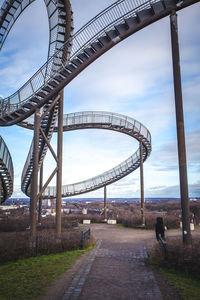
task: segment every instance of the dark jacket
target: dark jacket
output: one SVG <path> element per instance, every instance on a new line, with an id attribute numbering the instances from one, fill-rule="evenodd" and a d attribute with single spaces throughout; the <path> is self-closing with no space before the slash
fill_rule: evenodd
<path id="1" fill-rule="evenodd" d="M 164 235 L 165 228 L 164 230 L 163 219 L 161 217 L 157 217 L 155 227 L 156 237 L 158 241 L 159 239 L 159 233 L 162 238 L 166 237 Z"/>

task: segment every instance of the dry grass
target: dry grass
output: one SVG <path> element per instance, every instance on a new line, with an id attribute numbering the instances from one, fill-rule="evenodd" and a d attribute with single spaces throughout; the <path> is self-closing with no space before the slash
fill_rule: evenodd
<path id="1" fill-rule="evenodd" d="M 161 267 L 171 268 L 184 273 L 185 275 L 194 277 L 200 279 L 200 237 L 193 238 L 193 243 L 191 248 L 183 246 L 182 239 L 177 237 L 175 238 L 171 237 L 171 238 L 167 240 L 168 253 L 168 257 L 166 260 L 163 254 L 162 247 L 158 244 L 153 248 L 150 254 L 150 258 L 153 264 L 157 265 Z"/>

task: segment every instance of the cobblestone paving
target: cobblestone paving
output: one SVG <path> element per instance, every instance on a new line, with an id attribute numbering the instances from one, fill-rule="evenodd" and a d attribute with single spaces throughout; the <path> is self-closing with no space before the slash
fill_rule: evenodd
<path id="1" fill-rule="evenodd" d="M 153 274 L 144 263 L 147 256 L 146 246 L 143 239 L 142 241 L 140 231 L 132 231 L 125 229 L 118 228 L 117 226 L 108 227 L 108 225 L 94 225 L 92 229 L 94 236 L 98 239 L 96 247 L 92 250 L 90 254 L 75 276 L 71 284 L 62 299 L 63 300 L 75 299 L 84 300 L 119 300 L 123 299 L 130 300 L 134 299 L 151 300 L 161 300 L 162 296 L 156 282 Z"/>
<path id="2" fill-rule="evenodd" d="M 62 299 L 62 300 L 77 299 L 78 299 L 79 296 L 85 282 L 87 276 L 90 270 L 96 255 L 98 251 L 102 241 L 100 240 L 98 240 L 96 244 L 96 245 L 95 249 L 92 250 L 89 256 L 90 257 L 87 257 L 82 265 L 79 269 L 73 280 L 71 284 L 65 293 Z"/>

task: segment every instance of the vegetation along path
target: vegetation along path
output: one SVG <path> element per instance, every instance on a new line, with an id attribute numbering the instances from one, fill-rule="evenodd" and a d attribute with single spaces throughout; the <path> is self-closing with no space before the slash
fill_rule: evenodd
<path id="1" fill-rule="evenodd" d="M 151 247 L 156 242 L 155 235 L 153 231 L 127 229 L 118 227 L 117 225 L 97 224 L 92 224 L 90 227 L 93 235 L 97 243 L 95 248 L 88 255 L 87 253 L 78 268 L 71 278 L 72 282 L 65 285 L 65 291 L 63 297 L 56 298 L 56 291 L 59 287 L 59 282 L 49 291 L 44 299 L 63 299 L 61 300 L 74 299 L 86 300 L 111 299 L 153 299 L 155 300 L 163 298 L 157 283 L 158 276 L 155 277 L 151 269 L 144 263 L 147 256 L 147 249 Z"/>

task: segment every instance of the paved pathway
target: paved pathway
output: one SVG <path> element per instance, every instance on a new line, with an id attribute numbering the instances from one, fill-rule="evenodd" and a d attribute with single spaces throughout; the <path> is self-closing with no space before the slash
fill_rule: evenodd
<path id="1" fill-rule="evenodd" d="M 76 274 L 71 284 L 63 296 L 62 300 L 76 299 L 79 300 L 119 300 L 117 299 L 135 300 L 139 299 L 146 300 L 158 300 L 162 299 L 162 296 L 152 272 L 145 264 L 144 262 L 147 256 L 146 248 L 151 246 L 155 238 L 154 233 L 141 230 L 124 229 L 114 225 L 100 224 L 95 224 L 90 227 L 97 242 L 96 246 L 86 258 Z"/>

